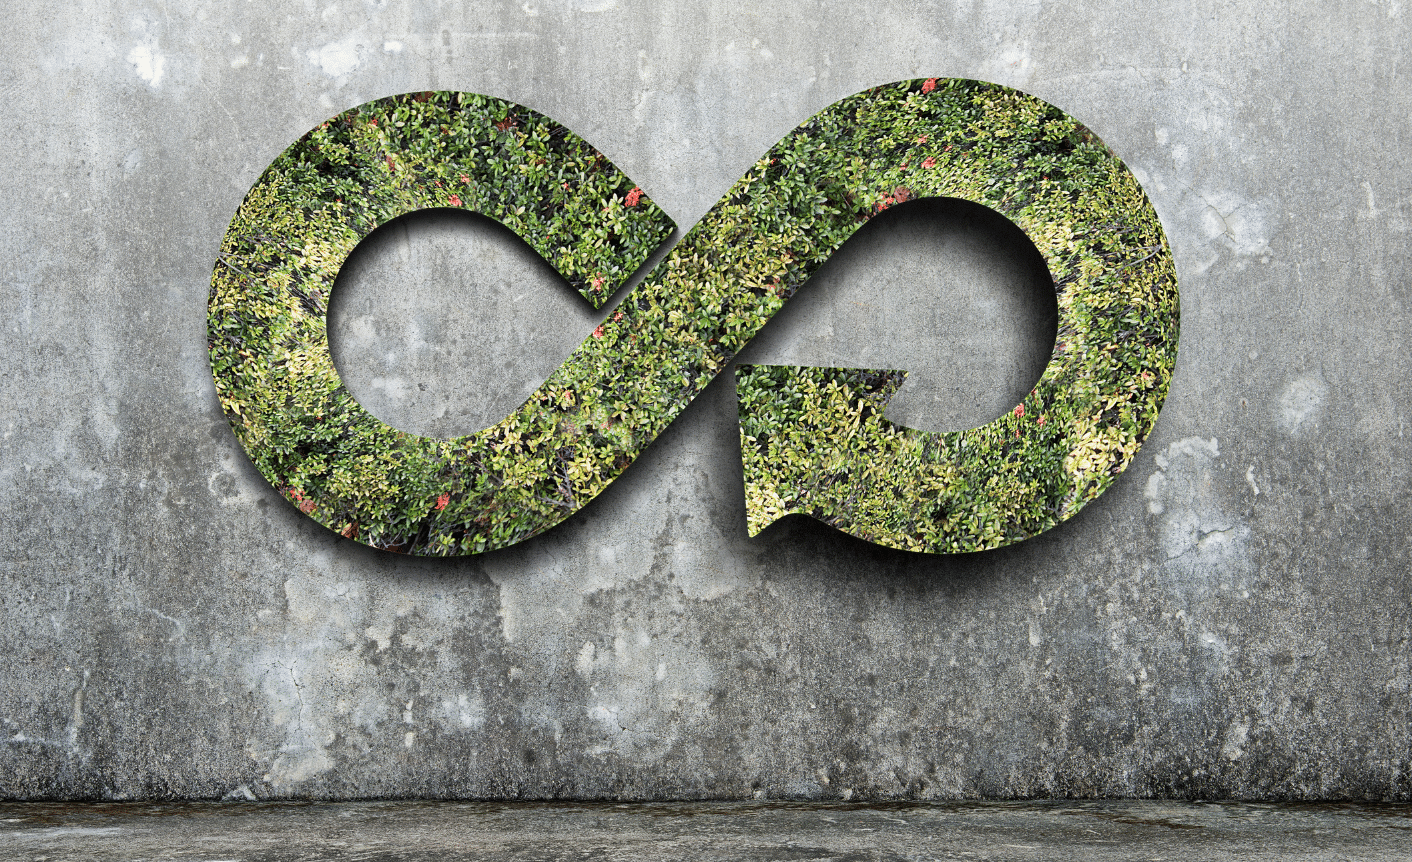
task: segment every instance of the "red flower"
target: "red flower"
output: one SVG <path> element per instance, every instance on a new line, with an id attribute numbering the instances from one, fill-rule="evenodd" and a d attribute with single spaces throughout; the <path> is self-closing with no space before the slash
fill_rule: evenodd
<path id="1" fill-rule="evenodd" d="M 901 203 L 905 202 L 911 199 L 912 193 L 908 188 L 900 186 L 894 190 L 894 195 L 896 202 Z"/>
<path id="2" fill-rule="evenodd" d="M 634 187 L 626 196 L 624 202 L 626 206 L 631 207 L 636 206 L 642 197 L 643 191 L 638 187 Z"/>
<path id="3" fill-rule="evenodd" d="M 295 503 L 300 511 L 305 514 L 309 514 L 316 508 L 316 504 L 314 500 L 304 497 L 302 489 L 296 488 L 292 488 L 289 493 Z"/>
<path id="4" fill-rule="evenodd" d="M 1023 417 L 1025 412 L 1023 404 L 1019 404 L 1014 410 L 1014 415 L 1017 417 Z"/>
<path id="5" fill-rule="evenodd" d="M 468 175 L 464 174 L 460 174 L 460 179 L 463 183 L 468 184 L 470 183 L 470 179 Z"/>
<path id="6" fill-rule="evenodd" d="M 602 339 L 604 332 L 604 327 L 601 323 L 593 332 L 592 335 L 595 339 Z"/>
<path id="7" fill-rule="evenodd" d="M 368 124 L 374 127 L 377 127 L 378 124 L 376 119 L 370 119 Z"/>
<path id="8" fill-rule="evenodd" d="M 916 139 L 918 144 L 924 144 L 928 142 L 929 136 L 927 135 L 923 135 Z"/>
<path id="9" fill-rule="evenodd" d="M 449 493 L 442 493 L 437 499 L 434 509 L 437 511 L 443 510 L 449 502 Z"/>
<path id="10" fill-rule="evenodd" d="M 452 194 L 449 199 L 449 203 L 453 206 L 461 206 L 462 202 L 458 195 Z"/>
<path id="11" fill-rule="evenodd" d="M 934 167 L 936 163 L 934 158 L 928 157 L 921 164 L 922 168 L 927 169 Z"/>
<path id="12" fill-rule="evenodd" d="M 931 93 L 936 87 L 937 78 L 928 78 L 923 84 L 921 89 L 923 94 Z"/>
<path id="13" fill-rule="evenodd" d="M 1037 425 L 1042 426 L 1046 423 L 1046 416 L 1042 415 L 1037 418 Z"/>

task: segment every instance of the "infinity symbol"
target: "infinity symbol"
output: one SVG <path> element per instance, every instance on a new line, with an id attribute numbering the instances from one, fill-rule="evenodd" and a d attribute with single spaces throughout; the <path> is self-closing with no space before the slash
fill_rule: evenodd
<path id="1" fill-rule="evenodd" d="M 306 515 L 366 545 L 419 555 L 460 555 L 507 547 L 562 522 L 608 486 L 860 226 L 887 207 L 926 197 L 956 197 L 991 207 L 1021 227 L 1045 258 L 1058 293 L 1059 335 L 1050 363 L 1036 387 L 1011 414 L 969 432 L 927 433 L 892 425 L 881 414 L 906 372 L 759 366 L 737 369 L 750 533 L 791 512 L 803 512 L 876 544 L 935 553 L 980 550 L 1020 541 L 1064 521 L 1101 493 L 1130 461 L 1157 419 L 1175 363 L 1178 332 L 1178 294 L 1173 263 L 1158 217 L 1131 173 L 1089 130 L 1050 104 L 1002 86 L 959 79 L 925 79 L 875 88 L 840 101 L 806 121 L 763 156 L 518 410 L 488 430 L 448 441 L 403 433 L 369 415 L 343 387 L 328 350 L 325 306 L 341 265 L 364 235 L 400 215 L 430 207 L 466 207 L 496 219 L 522 237 L 598 308 L 674 229 L 670 219 L 596 150 L 553 120 L 513 103 L 461 92 L 407 94 L 364 104 L 318 126 L 281 154 L 252 187 L 225 234 L 209 297 L 208 340 L 217 393 L 239 441 L 266 479 Z"/>

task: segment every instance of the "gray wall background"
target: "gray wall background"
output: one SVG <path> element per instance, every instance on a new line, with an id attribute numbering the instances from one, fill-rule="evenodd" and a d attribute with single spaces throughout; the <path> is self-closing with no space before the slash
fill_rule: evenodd
<path id="1" fill-rule="evenodd" d="M 6 170 L 0 173 L 0 500 L 0 797 L 489 797 L 870 799 L 1072 795 L 1412 799 L 1412 590 L 1408 582 L 1408 140 L 1412 135 L 1407 10 L 1396 0 L 1353 4 L 992 2 L 824 4 L 777 2 L 233 2 L 205 4 L 82 1 L 12 6 L 0 44 Z M 929 75 L 974 77 L 1020 87 L 1077 115 L 1129 163 L 1154 200 L 1175 250 L 1183 299 L 1179 369 L 1156 432 L 1114 487 L 1069 524 L 1009 550 L 928 558 L 875 548 L 801 519 L 746 539 L 732 389 L 720 380 L 604 495 L 560 529 L 503 552 L 456 560 L 401 559 L 333 536 L 289 507 L 252 469 L 218 411 L 204 345 L 206 284 L 226 222 L 265 164 L 316 122 L 373 97 L 420 89 L 464 89 L 512 99 L 555 117 L 601 148 L 687 229 L 768 146 L 818 109 L 877 83 Z M 921 206 L 891 214 L 846 248 L 750 350 L 754 361 L 905 367 L 915 372 L 890 416 L 935 429 L 979 424 L 1013 405 L 1039 374 L 1053 338 L 1053 313 L 1023 240 L 961 206 Z M 342 278 L 332 314 L 340 369 L 373 412 L 407 429 L 449 434 L 494 422 L 554 368 L 599 319 L 502 233 L 472 219 L 410 217 L 364 245 Z"/>

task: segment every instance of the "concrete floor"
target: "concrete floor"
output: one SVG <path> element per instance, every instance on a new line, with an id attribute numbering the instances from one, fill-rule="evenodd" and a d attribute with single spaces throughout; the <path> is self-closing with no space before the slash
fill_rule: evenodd
<path id="1" fill-rule="evenodd" d="M 234 862 L 473 860 L 806 860 L 1067 860 L 1412 860 L 1412 806 L 1401 805 L 1130 802 L 1046 802 L 865 805 L 764 803 L 685 803 L 619 804 L 357 802 L 353 803 L 10 803 L 0 804 L 0 859 L 29 862 L 175 860 Z"/>

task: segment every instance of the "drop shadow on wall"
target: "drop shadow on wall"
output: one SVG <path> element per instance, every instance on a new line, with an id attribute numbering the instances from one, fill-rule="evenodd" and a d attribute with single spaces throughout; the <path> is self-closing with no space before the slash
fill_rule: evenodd
<path id="1" fill-rule="evenodd" d="M 907 369 L 908 381 L 889 406 L 888 419 L 924 430 L 957 430 L 981 425 L 1012 409 L 1041 377 L 1053 348 L 1058 318 L 1053 284 L 1042 258 L 1020 228 L 989 208 L 956 199 L 909 201 L 875 218 L 842 247 L 737 358 L 742 362 Z M 329 305 L 329 338 L 336 366 L 353 395 L 378 418 L 405 431 L 449 438 L 490 426 L 517 407 L 609 313 L 626 289 L 599 311 L 592 310 L 528 245 L 492 219 L 454 210 L 429 210 L 398 218 L 362 241 L 343 268 Z M 616 522 L 649 520 L 664 504 L 703 510 L 686 515 L 712 522 L 712 534 L 747 565 L 843 578 L 970 581 L 1027 565 L 1019 562 L 1052 546 L 1053 534 L 1083 531 L 1083 515 L 1039 538 L 1000 550 L 947 557 L 902 552 L 859 541 L 803 516 L 790 516 L 747 539 L 732 374 L 717 379 L 616 483 L 565 523 L 514 548 L 448 560 L 402 558 L 329 535 L 343 554 L 369 554 L 371 567 L 436 576 L 513 569 L 530 554 L 573 554 L 574 546 L 594 547 Z M 709 492 L 663 501 L 656 486 L 703 472 Z M 670 243 L 628 283 L 648 272 Z M 291 508 L 289 518 L 315 527 Z"/>

